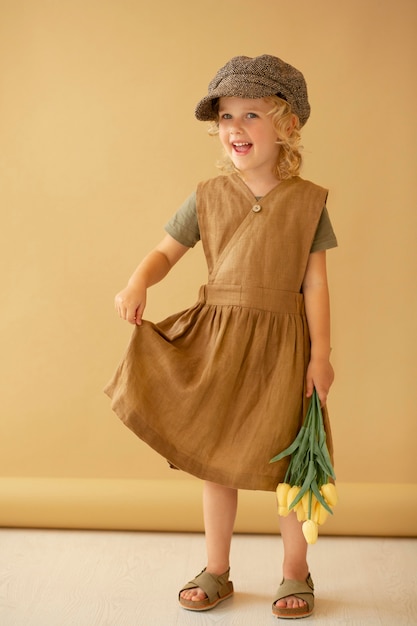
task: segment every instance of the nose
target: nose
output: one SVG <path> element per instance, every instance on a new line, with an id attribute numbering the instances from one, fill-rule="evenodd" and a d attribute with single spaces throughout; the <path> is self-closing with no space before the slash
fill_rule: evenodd
<path id="1" fill-rule="evenodd" d="M 234 121 L 229 130 L 230 135 L 240 134 L 242 133 L 242 129 L 241 127 L 238 123 Z"/>

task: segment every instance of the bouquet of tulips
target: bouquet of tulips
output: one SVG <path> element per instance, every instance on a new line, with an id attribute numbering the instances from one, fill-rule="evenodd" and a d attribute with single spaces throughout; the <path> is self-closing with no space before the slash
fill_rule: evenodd
<path id="1" fill-rule="evenodd" d="M 279 515 L 286 516 L 294 509 L 298 520 L 303 522 L 302 530 L 306 540 L 309 544 L 316 543 L 318 536 L 318 526 L 324 523 L 329 513 L 334 514 L 331 507 L 336 505 L 338 499 L 335 484 L 329 480 L 335 480 L 335 475 L 326 443 L 326 434 L 324 429 L 320 402 L 315 388 L 304 422 L 294 442 L 282 452 L 271 459 L 270 463 L 276 462 L 291 454 L 290 463 L 283 482 L 278 485 L 277 492 Z"/>

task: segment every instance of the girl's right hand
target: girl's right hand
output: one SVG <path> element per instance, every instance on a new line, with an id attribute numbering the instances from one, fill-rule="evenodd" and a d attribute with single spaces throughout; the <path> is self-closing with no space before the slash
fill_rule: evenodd
<path id="1" fill-rule="evenodd" d="M 126 288 L 116 295 L 115 300 L 115 308 L 121 318 L 132 324 L 142 325 L 142 318 L 146 303 L 147 288 L 161 281 L 175 264 L 190 248 L 181 244 L 169 235 L 167 233 L 164 238 L 143 260 L 136 269 L 129 280 Z"/>
<path id="2" fill-rule="evenodd" d="M 144 286 L 134 285 L 135 286 L 128 285 L 127 287 L 118 293 L 115 297 L 115 308 L 121 318 L 132 324 L 138 325 L 138 326 L 142 325 L 142 318 L 146 303 L 146 289 Z"/>

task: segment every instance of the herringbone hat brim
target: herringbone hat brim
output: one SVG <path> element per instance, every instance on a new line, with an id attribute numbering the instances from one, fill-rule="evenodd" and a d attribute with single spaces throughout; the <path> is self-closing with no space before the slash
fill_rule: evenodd
<path id="1" fill-rule="evenodd" d="M 290 104 L 294 113 L 298 116 L 301 127 L 305 124 L 310 114 L 310 106 L 308 101 L 307 86 L 303 74 L 295 68 L 277 57 L 269 55 L 254 57 L 238 56 L 233 58 L 221 68 L 218 71 L 208 87 L 208 94 L 200 100 L 195 109 L 195 115 L 198 120 L 205 121 L 216 120 L 217 112 L 214 106 L 215 102 L 221 97 L 261 98 L 273 95 L 278 95 Z"/>

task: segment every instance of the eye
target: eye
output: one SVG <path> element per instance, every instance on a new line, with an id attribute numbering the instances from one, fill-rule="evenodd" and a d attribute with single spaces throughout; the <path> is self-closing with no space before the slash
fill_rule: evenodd
<path id="1" fill-rule="evenodd" d="M 254 113 L 250 112 L 247 114 L 247 118 L 252 119 L 254 119 L 258 117 L 258 115 Z"/>
<path id="2" fill-rule="evenodd" d="M 224 113 L 220 114 L 221 119 L 232 119 L 232 115 L 228 113 Z"/>

